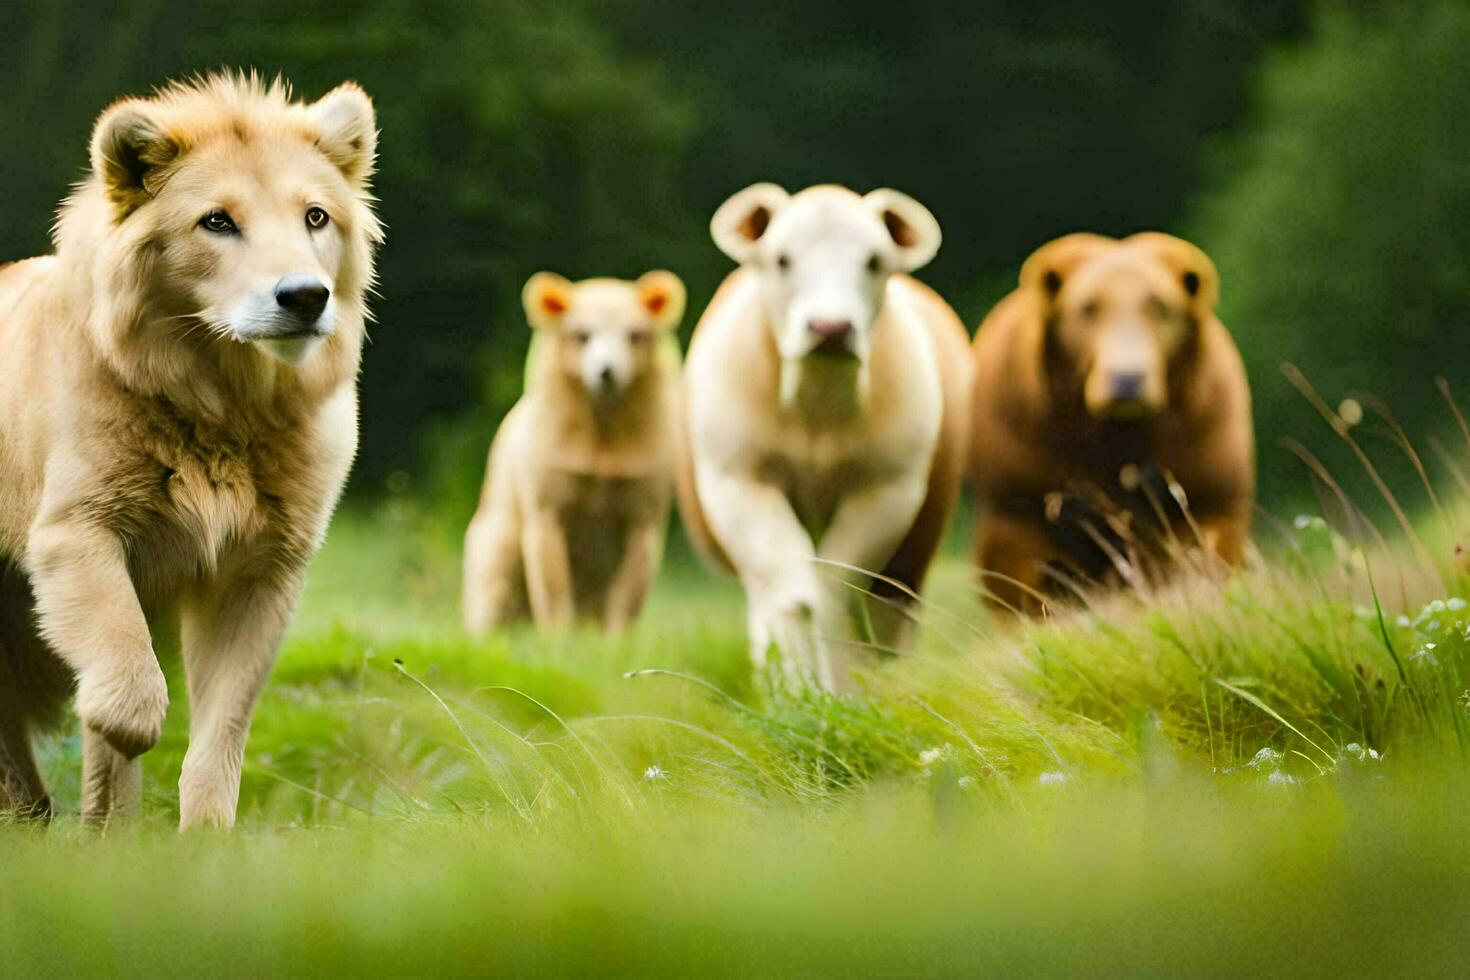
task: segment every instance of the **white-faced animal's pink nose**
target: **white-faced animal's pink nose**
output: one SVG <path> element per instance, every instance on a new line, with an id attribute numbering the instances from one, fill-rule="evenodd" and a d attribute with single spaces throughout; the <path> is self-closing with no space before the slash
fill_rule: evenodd
<path id="1" fill-rule="evenodd" d="M 807 325 L 810 332 L 819 337 L 825 342 L 840 339 L 851 331 L 853 325 L 851 320 L 843 319 L 810 319 Z"/>

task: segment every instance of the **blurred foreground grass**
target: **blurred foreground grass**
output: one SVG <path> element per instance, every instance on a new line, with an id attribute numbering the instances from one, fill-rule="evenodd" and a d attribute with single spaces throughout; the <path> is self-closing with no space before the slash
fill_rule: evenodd
<path id="1" fill-rule="evenodd" d="M 1470 792 L 1470 613 L 1450 558 L 1456 527 L 1425 527 L 1423 555 L 1354 548 L 1317 520 L 1259 529 L 1270 558 L 1223 586 L 1202 581 L 1146 598 L 1124 596 L 1058 623 L 1015 629 L 987 623 L 956 560 L 938 570 L 920 652 L 872 671 L 865 696 L 847 701 L 767 691 L 746 669 L 739 590 L 676 560 L 636 630 L 617 640 L 582 632 L 549 641 L 522 630 L 479 644 L 458 631 L 456 541 L 407 507 L 343 516 L 335 526 L 252 732 L 236 834 L 179 837 L 171 830 L 187 720 L 181 694 L 162 745 L 146 758 L 147 812 L 142 824 L 97 838 L 65 816 L 50 828 L 0 827 L 0 975 L 170 972 L 260 976 L 320 971 L 389 974 L 538 972 L 732 974 L 1054 972 L 1459 972 L 1470 947 L 1470 836 L 1462 830 Z M 45 759 L 61 806 L 75 813 L 79 762 L 74 736 L 48 742 Z"/>

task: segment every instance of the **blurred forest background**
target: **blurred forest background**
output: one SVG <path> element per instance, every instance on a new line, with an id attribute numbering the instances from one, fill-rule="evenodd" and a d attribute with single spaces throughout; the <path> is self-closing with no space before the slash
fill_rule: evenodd
<path id="1" fill-rule="evenodd" d="M 1020 263 L 1034 247 L 1066 231 L 1163 229 L 1190 237 L 1216 258 L 1223 277 L 1223 316 L 1240 341 L 1255 384 L 1265 503 L 1280 509 L 1309 487 L 1304 468 L 1276 444 L 1287 435 L 1346 458 L 1308 404 L 1281 377 L 1280 362 L 1297 362 L 1333 404 L 1356 388 L 1381 396 L 1416 437 L 1450 430 L 1433 378 L 1444 374 L 1464 396 L 1470 376 L 1461 346 L 1470 288 L 1470 3 L 1439 0 L 1381 5 L 1275 0 L 893 4 L 837 0 L 724 7 L 678 0 L 413 0 L 208 2 L 13 0 L 0 6 L 1 260 L 45 251 L 52 212 L 83 165 L 90 122 L 111 99 L 190 73 L 228 65 L 284 73 L 307 99 L 354 77 L 376 98 L 382 135 L 378 191 L 390 235 L 379 259 L 383 290 L 364 375 L 363 448 L 352 486 L 356 496 L 411 492 L 468 515 L 494 424 L 517 395 L 528 334 L 519 306 L 520 284 L 537 269 L 631 277 L 655 266 L 676 270 L 691 286 L 689 327 L 729 265 L 707 238 L 707 218 L 727 195 L 755 180 L 899 187 L 929 205 L 945 227 L 945 247 L 926 275 L 973 326 L 1012 285 Z"/>

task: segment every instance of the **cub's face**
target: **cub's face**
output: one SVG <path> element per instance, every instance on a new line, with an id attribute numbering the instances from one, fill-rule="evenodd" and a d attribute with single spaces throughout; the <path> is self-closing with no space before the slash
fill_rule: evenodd
<path id="1" fill-rule="evenodd" d="M 356 86 L 343 86 L 311 106 L 266 103 L 231 120 L 229 108 L 212 115 L 164 98 L 123 102 L 103 115 L 94 138 L 94 158 L 123 224 L 147 242 L 152 256 L 150 293 L 169 321 L 191 323 L 222 340 L 250 345 L 287 363 L 298 364 L 338 328 L 341 296 L 350 294 L 356 304 L 366 283 L 367 249 L 378 228 L 360 195 L 357 179 L 370 169 L 375 133 L 372 105 Z"/>
<path id="2" fill-rule="evenodd" d="M 595 279 L 574 283 L 547 271 L 529 279 L 522 295 L 529 322 L 554 344 L 553 354 L 559 372 L 598 402 L 614 402 L 652 369 L 660 342 L 680 323 L 685 303 L 685 290 L 681 280 L 670 272 L 654 271 L 633 282 L 610 279 Z"/>
<path id="3" fill-rule="evenodd" d="M 896 272 L 908 272 L 927 264 L 939 247 L 940 233 L 934 217 L 919 203 L 893 190 L 878 190 L 863 197 L 840 187 L 816 187 L 792 196 L 773 184 L 757 184 L 735 195 L 720 208 L 712 220 L 712 236 L 726 254 L 757 273 L 769 322 L 781 359 L 789 363 L 813 356 L 864 363 L 870 354 L 872 326 L 882 308 L 888 278 Z"/>
<path id="4" fill-rule="evenodd" d="M 1133 419 L 1157 416 L 1168 408 L 1170 373 L 1195 340 L 1202 317 L 1209 315 L 1215 290 L 1213 266 L 1193 246 L 1168 236 L 1145 233 L 1118 243 L 1100 239 L 1069 263 L 1056 255 L 1039 282 L 1044 297 L 1049 360 L 1055 384 L 1079 394 L 1086 412 L 1098 419 Z"/>

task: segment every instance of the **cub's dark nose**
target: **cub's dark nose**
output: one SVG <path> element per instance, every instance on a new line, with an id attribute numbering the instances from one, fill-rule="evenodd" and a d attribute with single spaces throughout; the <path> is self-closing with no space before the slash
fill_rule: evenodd
<path id="1" fill-rule="evenodd" d="M 599 378 L 600 384 L 605 388 L 611 387 L 615 379 L 614 370 L 609 366 L 605 366 L 600 370 Z"/>
<path id="2" fill-rule="evenodd" d="M 293 274 L 280 279 L 275 290 L 275 297 L 279 306 L 303 324 L 312 324 L 320 317 L 330 296 L 330 290 L 317 277 L 307 274 Z"/>
<path id="3" fill-rule="evenodd" d="M 1143 396 L 1145 377 L 1144 373 L 1134 372 L 1132 373 L 1122 373 L 1114 375 L 1112 381 L 1112 398 L 1117 401 L 1137 401 Z"/>

